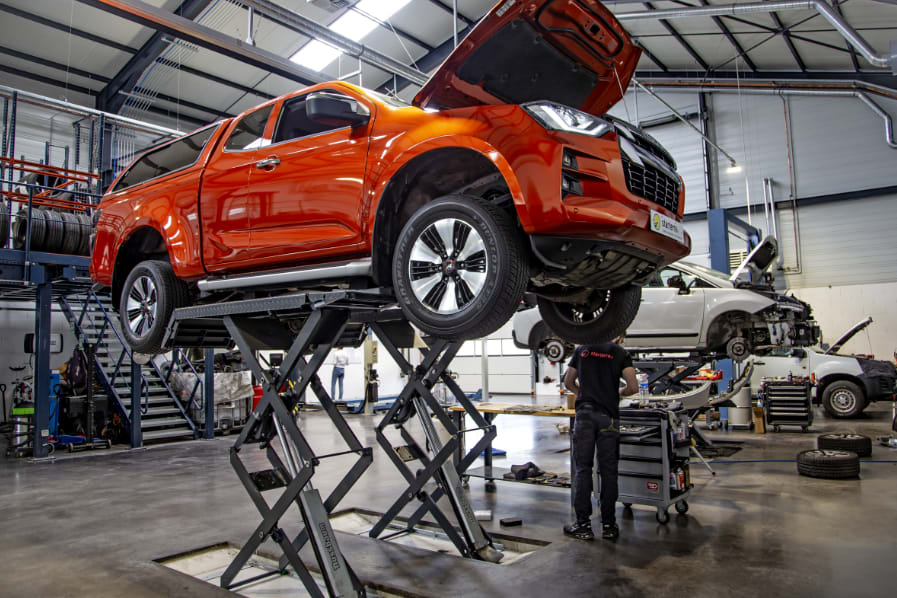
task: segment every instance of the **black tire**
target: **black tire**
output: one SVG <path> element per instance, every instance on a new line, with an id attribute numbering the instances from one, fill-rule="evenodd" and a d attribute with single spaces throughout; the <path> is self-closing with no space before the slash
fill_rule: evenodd
<path id="1" fill-rule="evenodd" d="M 664 510 L 658 509 L 656 515 L 656 520 L 661 524 L 666 524 L 670 521 L 670 516 L 667 510 L 663 509 Z"/>
<path id="2" fill-rule="evenodd" d="M 827 479 L 846 479 L 859 477 L 860 471 L 860 461 L 856 453 L 840 450 L 824 450 L 814 449 L 800 452 L 797 456 L 797 469 L 799 474 L 811 477 Z"/>
<path id="3" fill-rule="evenodd" d="M 511 216 L 499 207 L 476 197 L 454 195 L 440 198 L 425 205 L 412 215 L 399 235 L 393 258 L 392 274 L 395 294 L 407 318 L 426 334 L 449 340 L 463 340 L 483 337 L 496 330 L 506 322 L 518 307 L 528 282 L 528 266 L 527 257 Z M 449 250 L 435 227 L 438 222 L 452 227 L 452 246 Z M 483 248 L 458 261 L 477 239 L 482 240 Z M 412 260 L 412 255 L 424 256 L 421 250 L 432 256 L 424 260 Z M 439 313 L 437 309 L 444 309 L 449 313 Z"/>
<path id="4" fill-rule="evenodd" d="M 837 418 L 850 418 L 858 416 L 866 408 L 866 400 L 862 389 L 855 383 L 844 380 L 839 380 L 827 385 L 823 391 L 822 404 L 827 414 Z"/>
<path id="5" fill-rule="evenodd" d="M 35 251 L 44 251 L 46 232 L 46 212 L 40 208 L 32 207 L 31 238 L 30 250 Z M 12 242 L 15 249 L 25 249 L 26 245 L 27 219 L 28 209 L 23 208 L 17 214 L 12 227 Z"/>
<path id="6" fill-rule="evenodd" d="M 78 255 L 89 255 L 90 251 L 90 236 L 92 232 L 92 224 L 90 216 L 83 212 L 80 212 L 76 214 L 79 220 L 79 226 L 81 233 L 81 243 L 78 249 Z"/>
<path id="7" fill-rule="evenodd" d="M 75 254 L 81 243 L 81 238 L 80 221 L 74 214 L 66 212 L 59 212 L 63 222 L 63 240 L 59 251 L 64 254 Z"/>
<path id="8" fill-rule="evenodd" d="M 872 439 L 863 435 L 851 433 L 828 433 L 817 436 L 817 448 L 821 450 L 838 450 L 854 452 L 860 457 L 867 457 L 871 456 L 872 450 Z"/>
<path id="9" fill-rule="evenodd" d="M 688 502 L 686 500 L 682 500 L 675 503 L 675 507 L 676 511 L 680 514 L 685 514 L 688 512 L 689 508 Z"/>
<path id="10" fill-rule="evenodd" d="M 43 245 L 46 252 L 58 253 L 62 247 L 64 235 L 64 222 L 60 213 L 51 209 L 45 210 L 46 228 L 46 235 Z"/>
<path id="11" fill-rule="evenodd" d="M 553 332 L 565 340 L 579 345 L 599 343 L 609 341 L 623 334 L 636 316 L 641 302 L 641 287 L 634 285 L 626 285 L 609 291 L 597 291 L 594 295 L 598 300 L 588 305 L 578 305 L 553 301 L 543 297 L 538 297 L 538 307 L 543 320 Z"/>
<path id="12" fill-rule="evenodd" d="M 10 227 L 8 206 L 5 200 L 0 199 L 0 248 L 5 248 L 6 244 L 9 239 Z"/>
<path id="13" fill-rule="evenodd" d="M 151 355 L 161 353 L 163 339 L 173 310 L 189 304 L 189 291 L 186 284 L 176 277 L 169 262 L 158 260 L 148 260 L 140 263 L 132 270 L 124 283 L 119 301 L 119 311 L 122 331 L 126 341 L 135 352 Z M 146 299 L 139 307 L 146 309 L 136 312 L 132 309 L 129 319 L 128 300 L 133 291 L 135 302 L 142 297 Z"/>

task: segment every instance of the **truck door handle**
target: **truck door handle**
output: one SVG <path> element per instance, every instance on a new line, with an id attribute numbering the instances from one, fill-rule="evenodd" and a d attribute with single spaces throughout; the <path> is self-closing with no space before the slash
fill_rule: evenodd
<path id="1" fill-rule="evenodd" d="M 256 162 L 256 168 L 261 169 L 272 169 L 280 164 L 281 160 L 276 156 L 272 156 Z"/>

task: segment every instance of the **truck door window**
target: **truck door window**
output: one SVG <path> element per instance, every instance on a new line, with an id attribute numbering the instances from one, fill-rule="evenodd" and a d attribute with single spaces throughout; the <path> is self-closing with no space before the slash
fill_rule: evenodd
<path id="1" fill-rule="evenodd" d="M 147 153 L 134 163 L 121 177 L 113 190 L 119 191 L 146 181 L 187 167 L 195 163 L 203 149 L 217 128 L 217 125 L 208 127 L 193 134 L 171 142 Z"/>
<path id="2" fill-rule="evenodd" d="M 334 127 L 313 121 L 306 116 L 306 95 L 285 101 L 281 111 L 272 142 L 276 144 L 282 142 L 324 132 L 343 127 Z"/>
<path id="3" fill-rule="evenodd" d="M 262 144 L 265 127 L 274 105 L 271 104 L 248 114 L 241 119 L 231 133 L 225 145 L 225 150 L 230 151 L 237 151 L 255 149 L 259 148 Z"/>

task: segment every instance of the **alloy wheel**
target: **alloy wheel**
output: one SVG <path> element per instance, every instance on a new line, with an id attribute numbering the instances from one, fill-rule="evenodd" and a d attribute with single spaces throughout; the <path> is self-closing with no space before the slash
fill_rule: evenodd
<path id="1" fill-rule="evenodd" d="M 158 296 L 155 284 L 150 276 L 143 275 L 136 278 L 128 294 L 127 307 L 127 319 L 130 330 L 135 337 L 140 338 L 148 334 L 156 318 L 158 303 Z"/>
<path id="2" fill-rule="evenodd" d="M 434 222 L 422 231 L 413 244 L 408 267 L 412 290 L 416 299 L 429 310 L 438 314 L 449 315 L 458 313 L 474 301 L 483 289 L 489 272 L 486 246 L 480 233 L 465 221 L 454 218 L 444 218 Z"/>

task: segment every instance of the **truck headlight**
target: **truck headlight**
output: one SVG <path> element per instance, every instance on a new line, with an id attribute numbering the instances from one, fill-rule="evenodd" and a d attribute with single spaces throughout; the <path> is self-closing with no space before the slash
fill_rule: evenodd
<path id="1" fill-rule="evenodd" d="M 564 131 L 596 137 L 600 137 L 613 129 L 613 125 L 605 119 L 553 102 L 533 102 L 521 105 L 523 109 L 548 130 Z"/>

